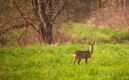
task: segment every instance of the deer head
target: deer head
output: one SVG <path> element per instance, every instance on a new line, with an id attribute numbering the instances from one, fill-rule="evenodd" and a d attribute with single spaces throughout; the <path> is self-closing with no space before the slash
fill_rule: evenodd
<path id="1" fill-rule="evenodd" d="M 92 55 L 93 51 L 94 47 L 93 47 L 95 43 L 94 41 L 92 42 L 90 41 L 88 42 L 90 46 L 90 52 Z"/>

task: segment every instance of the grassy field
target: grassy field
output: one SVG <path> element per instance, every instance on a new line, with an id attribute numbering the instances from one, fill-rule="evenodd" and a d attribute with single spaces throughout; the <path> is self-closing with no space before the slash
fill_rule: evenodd
<path id="1" fill-rule="evenodd" d="M 98 42 L 104 42 L 108 43 L 111 42 L 109 43 L 116 42 L 120 43 L 127 42 L 129 41 L 129 34 L 128 36 L 129 33 L 126 31 L 124 31 L 120 29 L 109 29 L 111 28 L 105 29 L 100 28 L 102 29 L 100 29 L 88 27 L 87 25 L 83 24 L 70 24 L 72 25 L 68 25 L 65 27 L 60 28 L 63 29 L 61 30 L 65 32 L 66 31 L 70 32 L 73 36 L 77 37 L 83 40 L 89 39 L 94 40 Z"/>
<path id="2" fill-rule="evenodd" d="M 91 59 L 90 58 L 87 65 L 84 61 L 84 60 L 81 61 L 81 65 L 74 65 L 73 62 L 73 57 L 72 55 L 74 51 L 79 50 L 87 50 L 90 46 L 86 43 L 83 44 L 79 43 L 74 44 L 50 45 L 35 45 L 22 47 L 10 48 L 1 48 L 0 51 L 0 80 L 129 80 L 129 44 L 125 43 L 120 43 L 114 44 L 101 42 L 101 39 L 106 39 L 101 36 L 104 35 L 108 36 L 108 40 L 112 40 L 112 36 L 120 40 L 123 40 L 120 38 L 127 35 L 125 33 L 120 31 L 121 30 L 109 30 L 110 32 L 106 30 L 102 29 L 103 30 L 99 29 L 98 30 L 85 27 L 84 26 L 80 28 L 80 32 L 77 26 L 75 24 L 75 30 L 72 24 L 71 27 L 67 30 L 70 31 L 73 35 L 77 36 L 81 36 L 79 37 L 84 39 L 85 33 L 87 37 L 91 33 L 93 39 L 97 41 L 94 48 L 94 52 Z M 97 34 L 95 35 L 92 34 Z"/>
<path id="3" fill-rule="evenodd" d="M 81 62 L 81 65 L 73 65 L 73 60 L 72 53 L 76 50 L 87 50 L 85 49 L 89 47 L 85 44 L 75 44 L 71 45 L 63 45 L 39 46 L 27 46 L 23 48 L 12 48 L 0 49 L 0 79 L 3 80 L 129 80 L 129 46 L 124 44 L 118 44 L 114 45 L 110 44 L 96 44 L 94 53 L 89 61 L 88 65 L 87 63 L 86 65 L 84 61 Z"/>

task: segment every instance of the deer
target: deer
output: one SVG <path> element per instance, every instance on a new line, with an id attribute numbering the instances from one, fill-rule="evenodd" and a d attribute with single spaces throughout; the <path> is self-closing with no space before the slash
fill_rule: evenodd
<path id="1" fill-rule="evenodd" d="M 88 41 L 90 42 L 88 42 L 90 46 L 90 49 L 85 51 L 82 51 L 78 50 L 74 52 L 73 56 L 75 59 L 74 60 L 74 64 L 75 64 L 77 60 L 79 65 L 81 60 L 81 59 L 85 59 L 85 63 L 88 63 L 88 59 L 91 58 L 92 54 L 93 54 L 94 46 L 95 42 Z"/>

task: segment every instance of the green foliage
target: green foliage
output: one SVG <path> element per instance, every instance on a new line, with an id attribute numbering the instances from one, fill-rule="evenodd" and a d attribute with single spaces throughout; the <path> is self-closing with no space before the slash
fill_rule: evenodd
<path id="1" fill-rule="evenodd" d="M 49 45 L 39 46 L 30 46 L 14 48 L 6 48 L 0 49 L 0 79 L 3 80 L 128 80 L 129 78 L 129 48 L 128 44 L 112 44 L 96 43 L 94 52 L 91 59 L 89 59 L 88 64 L 85 64 L 85 63 L 82 59 L 81 64 L 82 65 L 73 65 L 73 57 L 72 55 L 75 50 L 84 50 L 88 49 L 89 46 L 86 44 L 77 44 L 53 45 L 47 46 Z"/>

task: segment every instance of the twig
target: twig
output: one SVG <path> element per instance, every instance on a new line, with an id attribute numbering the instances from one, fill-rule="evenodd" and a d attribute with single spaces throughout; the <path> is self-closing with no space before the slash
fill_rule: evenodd
<path id="1" fill-rule="evenodd" d="M 25 18 L 22 12 L 18 6 L 15 2 L 14 0 L 13 3 L 14 4 L 16 8 L 19 12 L 23 19 L 28 23 L 40 34 L 40 31 L 33 25 L 35 24 L 33 24 Z"/>
<path id="2" fill-rule="evenodd" d="M 57 17 L 63 10 L 67 4 L 67 1 L 66 1 L 63 6 L 56 14 L 52 21 L 55 22 L 55 21 Z"/>
<path id="3" fill-rule="evenodd" d="M 19 42 L 22 38 L 27 32 L 29 28 L 27 25 L 26 29 L 18 39 L 17 41 Z"/>

